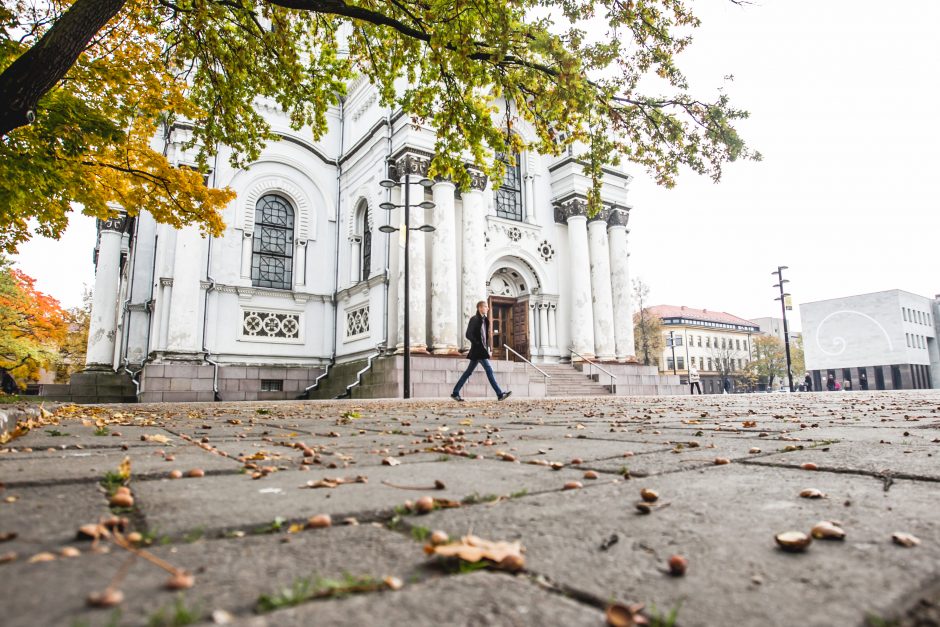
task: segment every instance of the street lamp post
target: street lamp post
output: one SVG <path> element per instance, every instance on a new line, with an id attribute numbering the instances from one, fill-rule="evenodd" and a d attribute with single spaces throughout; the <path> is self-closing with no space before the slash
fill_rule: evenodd
<path id="1" fill-rule="evenodd" d="M 786 310 L 786 299 L 790 294 L 784 292 L 784 284 L 790 282 L 783 278 L 782 271 L 789 268 L 786 266 L 778 266 L 778 269 L 771 274 L 777 275 L 778 283 L 772 287 L 779 287 L 780 296 L 774 300 L 781 301 L 781 307 L 783 320 L 785 348 L 789 391 L 793 392 L 794 387 L 791 366 L 791 357 Z"/>
<path id="2" fill-rule="evenodd" d="M 389 234 L 402 230 L 404 235 L 404 302 L 403 341 L 404 349 L 403 372 L 403 398 L 407 399 L 411 397 L 410 384 L 410 301 L 409 297 L 410 289 L 409 256 L 410 232 L 414 230 L 425 232 L 433 232 L 435 227 L 425 224 L 421 226 L 412 228 L 410 224 L 410 174 L 405 173 L 404 182 L 398 182 L 388 179 L 380 180 L 380 185 L 389 190 L 395 187 L 404 185 L 405 200 L 404 204 L 398 205 L 388 202 L 380 203 L 379 208 L 390 211 L 399 208 L 404 208 L 404 224 L 402 228 L 398 228 L 387 225 L 380 226 L 378 231 Z M 429 201 L 421 201 L 417 206 L 423 209 L 430 209 L 435 207 L 434 203 Z M 423 177 L 417 183 L 426 188 L 433 186 L 433 181 Z"/>

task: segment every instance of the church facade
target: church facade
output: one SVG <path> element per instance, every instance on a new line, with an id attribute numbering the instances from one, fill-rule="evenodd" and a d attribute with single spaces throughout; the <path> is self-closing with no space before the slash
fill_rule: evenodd
<path id="1" fill-rule="evenodd" d="M 585 211 L 590 181 L 573 155 L 516 154 L 499 189 L 472 168 L 472 186 L 458 190 L 450 180 L 424 181 L 434 148 L 434 131 L 378 104 L 378 93 L 365 79 L 351 84 L 346 99 L 331 110 L 329 132 L 313 143 L 308 129 L 293 131 L 278 107 L 261 107 L 280 139 L 267 145 L 258 160 L 245 169 L 232 169 L 222 147 L 207 183 L 236 190 L 237 196 L 225 210 L 226 231 L 221 238 L 203 238 L 195 227 L 176 229 L 155 222 L 149 214 L 101 222 L 95 251 L 96 275 L 87 357 L 88 369 L 133 374 L 142 401 L 233 400 L 298 397 L 331 368 L 337 377 L 343 364 L 388 359 L 402 353 L 404 341 L 404 240 L 401 230 L 387 235 L 379 226 L 402 227 L 405 210 L 381 208 L 382 203 L 404 204 L 407 179 L 411 227 L 430 225 L 434 231 L 410 230 L 409 336 L 415 370 L 446 369 L 445 385 L 466 362 L 454 358 L 465 345 L 464 328 L 478 301 L 489 299 L 494 360 L 508 360 L 504 373 L 535 372 L 519 358 L 541 365 L 591 360 L 614 365 L 634 362 L 628 238 L 628 173 L 609 167 L 603 177 L 603 211 L 590 218 Z M 183 148 L 190 129 L 180 123 L 156 143 L 178 166 L 194 162 Z M 525 140 L 533 139 L 524 120 L 512 126 Z M 434 395 L 444 388 L 417 387 L 413 395 Z M 545 395 L 544 383 L 527 390 L 532 396 Z M 399 184 L 391 189 L 379 184 L 386 178 Z M 374 394 L 397 396 L 387 386 Z M 428 200 L 434 208 L 417 206 Z"/>

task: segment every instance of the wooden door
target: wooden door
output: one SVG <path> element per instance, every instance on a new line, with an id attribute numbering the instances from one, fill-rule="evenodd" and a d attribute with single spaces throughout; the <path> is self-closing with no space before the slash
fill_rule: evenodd
<path id="1" fill-rule="evenodd" d="M 490 306 L 490 340 L 493 359 L 505 359 L 506 353 L 504 346 L 514 347 L 513 338 L 513 309 L 514 299 L 500 299 L 492 298 Z"/>

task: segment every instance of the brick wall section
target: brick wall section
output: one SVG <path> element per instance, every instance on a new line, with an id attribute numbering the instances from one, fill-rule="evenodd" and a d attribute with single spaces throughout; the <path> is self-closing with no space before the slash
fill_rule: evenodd
<path id="1" fill-rule="evenodd" d="M 289 400 L 295 398 L 323 372 L 322 367 L 267 367 L 230 365 L 220 365 L 218 375 L 218 390 L 220 400 L 227 401 L 256 400 Z M 213 382 L 215 367 L 210 364 L 148 364 L 141 375 L 141 402 L 215 401 Z M 282 392 L 261 392 L 261 383 L 263 379 L 281 380 Z"/>

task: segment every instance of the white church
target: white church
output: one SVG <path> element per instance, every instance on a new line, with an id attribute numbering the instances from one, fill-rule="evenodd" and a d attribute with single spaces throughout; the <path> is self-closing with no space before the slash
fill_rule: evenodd
<path id="1" fill-rule="evenodd" d="M 601 214 L 588 218 L 585 209 L 590 182 L 574 155 L 515 154 L 500 187 L 472 168 L 472 187 L 458 190 L 452 181 L 425 179 L 436 139 L 434 130 L 379 105 L 378 91 L 364 77 L 350 84 L 346 98 L 330 111 L 329 131 L 315 143 L 308 129 L 294 131 L 278 106 L 261 107 L 280 140 L 268 144 L 257 161 L 243 169 L 231 169 L 223 147 L 207 180 L 212 187 L 231 187 L 238 195 L 225 210 L 226 231 L 221 238 L 203 238 L 196 227 L 177 229 L 155 222 L 149 214 L 100 222 L 95 254 L 96 272 L 86 371 L 73 378 L 72 395 L 111 401 L 115 376 L 142 402 L 403 396 L 405 210 L 381 208 L 382 203 L 404 205 L 407 174 L 411 228 L 429 226 L 409 232 L 410 396 L 446 398 L 468 361 L 461 358 L 466 323 L 479 300 L 489 300 L 494 369 L 502 386 L 518 396 L 685 393 L 677 379 L 635 364 L 628 240 L 630 175 L 616 168 L 604 169 Z M 191 129 L 179 123 L 157 145 L 175 165 L 193 164 L 195 156 L 183 150 Z M 468 398 L 493 397 L 480 368 L 463 391 Z M 535 139 L 525 121 L 516 120 L 512 128 L 527 142 Z M 77 390 L 97 381 L 97 393 Z M 385 224 L 400 230 L 390 233 L 378 230 Z"/>

